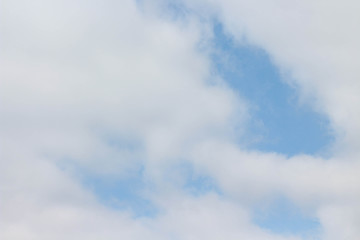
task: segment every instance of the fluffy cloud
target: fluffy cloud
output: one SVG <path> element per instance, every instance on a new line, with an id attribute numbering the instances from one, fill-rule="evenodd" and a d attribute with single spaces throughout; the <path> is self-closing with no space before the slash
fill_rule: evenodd
<path id="1" fill-rule="evenodd" d="M 359 35 L 354 25 L 358 17 L 355 10 L 356 3 L 340 4 L 333 1 L 296 1 L 291 4 L 285 1 L 193 1 L 187 3 L 190 8 L 207 19 L 216 16 L 223 23 L 228 34 L 241 44 L 244 37 L 268 51 L 274 61 L 292 80 L 305 100 L 315 99 L 314 108 L 328 115 L 338 139 L 333 158 L 328 159 L 312 156 L 298 156 L 288 159 L 277 153 L 248 152 L 235 144 L 236 135 L 241 135 L 249 118 L 246 103 L 217 77 L 212 74 L 210 61 L 207 54 L 207 41 L 211 36 L 207 24 L 190 14 L 186 18 L 176 20 L 148 2 L 123 1 L 119 3 L 112 1 L 28 1 L 17 0 L 2 2 L 4 23 L 0 27 L 3 48 L 0 60 L 1 138 L 0 183 L 1 239 L 119 239 L 220 239 L 294 239 L 277 236 L 255 226 L 251 221 L 252 202 L 265 201 L 277 194 L 285 195 L 305 209 L 311 209 L 319 219 L 324 230 L 324 239 L 355 239 L 359 237 L 359 173 L 358 148 L 360 130 L 357 123 L 360 117 L 358 90 Z M 155 184 L 155 191 L 148 196 L 160 210 L 159 216 L 153 217 L 134 218 L 131 212 L 112 209 L 102 205 L 95 194 L 84 187 L 76 174 L 66 170 L 69 165 L 91 174 L 107 177 L 126 178 L 143 167 L 145 180 Z M 191 164 L 197 174 L 211 177 L 223 193 L 221 197 L 214 193 L 195 197 L 180 188 L 187 175 L 172 170 L 185 161 Z"/>
<path id="2" fill-rule="evenodd" d="M 62 3 L 58 6 L 38 1 L 28 7 L 26 2 L 13 3 L 5 2 L 7 23 L 3 30 L 5 37 L 5 48 L 2 60 L 2 86 L 1 91 L 2 101 L 7 103 L 1 109 L 5 117 L 3 121 L 3 131 L 13 137 L 31 151 L 76 159 L 97 158 L 117 158 L 123 155 L 131 155 L 132 152 L 113 153 L 119 149 L 110 149 L 106 141 L 111 139 L 120 145 L 135 145 L 155 158 L 178 156 L 184 144 L 208 134 L 222 134 L 231 123 L 228 118 L 245 112 L 245 106 L 229 89 L 216 84 L 216 80 L 209 73 L 209 61 L 195 48 L 201 37 L 200 31 L 194 27 L 178 26 L 174 23 L 157 20 L 153 18 L 141 16 L 134 3 L 127 1 L 120 6 L 112 2 L 107 2 L 99 6 L 94 3 L 89 4 L 79 1 Z M 102 167 L 103 163 L 93 166 L 97 170 Z M 67 7 L 72 9 L 68 14 Z"/>
<path id="3" fill-rule="evenodd" d="M 69 164 L 91 174 L 112 175 L 118 178 L 127 177 L 135 170 L 144 165 L 149 178 L 156 181 L 157 171 L 170 159 L 179 159 L 193 143 L 200 141 L 208 136 L 227 137 L 236 118 L 246 114 L 246 106 L 233 92 L 210 74 L 210 62 L 198 47 L 204 33 L 193 23 L 185 24 L 160 20 L 142 13 L 133 1 L 123 1 L 120 5 L 110 0 L 102 3 L 82 1 L 56 1 L 51 3 L 46 1 L 5 1 L 3 5 L 5 24 L 1 26 L 3 51 L 1 58 L 1 129 L 1 239 L 98 239 L 103 238 L 150 239 L 161 239 L 166 233 L 157 233 L 140 220 L 133 219 L 131 212 L 109 209 L 101 205 L 94 194 L 83 187 L 76 175 L 66 170 Z"/>

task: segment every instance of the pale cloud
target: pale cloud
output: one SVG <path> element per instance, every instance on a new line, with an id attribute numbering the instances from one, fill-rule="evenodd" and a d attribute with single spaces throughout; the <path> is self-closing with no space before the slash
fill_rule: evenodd
<path id="1" fill-rule="evenodd" d="M 6 26 L 13 24 L 14 31 L 3 29 L 6 34 L 4 54 L 2 58 L 2 86 L 1 91 L 2 101 L 7 103 L 1 108 L 6 117 L 3 121 L 3 131 L 16 138 L 14 144 L 22 144 L 31 151 L 44 154 L 49 154 L 59 158 L 87 159 L 82 163 L 87 164 L 90 157 L 93 161 L 131 154 L 125 149 L 123 153 L 106 145 L 107 137 L 119 138 L 124 142 L 132 141 L 154 158 L 177 157 L 189 143 L 207 135 L 218 135 L 231 129 L 231 117 L 244 115 L 246 107 L 231 90 L 218 84 L 209 73 L 209 60 L 200 53 L 196 46 L 201 38 L 200 31 L 193 27 L 182 27 L 178 24 L 141 16 L 134 3 L 128 1 L 120 5 L 110 2 L 100 6 L 86 5 L 86 9 L 78 9 L 71 15 L 64 14 L 53 4 L 38 3 L 43 9 L 38 9 L 32 5 L 16 19 L 13 15 L 20 14 L 17 6 L 12 7 L 10 2 L 6 2 L 10 21 Z M 65 2 L 59 5 L 65 8 L 72 8 L 83 2 Z M 104 163 L 100 162 L 94 165 L 94 169 L 100 170 Z M 27 29 L 29 35 L 18 29 Z M 56 37 L 47 36 L 56 32 Z M 39 24 L 40 19 L 47 23 Z M 20 4 L 19 8 L 26 8 Z M 211 86 L 208 82 L 215 82 Z"/>
<path id="2" fill-rule="evenodd" d="M 120 5 L 112 1 L 100 3 L 81 1 L 56 1 L 51 3 L 46 1 L 6 1 L 2 3 L 5 22 L 1 28 L 3 49 L 1 59 L 1 131 L 1 219 L 1 239 L 119 239 L 162 239 L 166 234 L 147 227 L 141 220 L 133 219 L 132 213 L 107 208 L 101 205 L 94 194 L 82 186 L 78 177 L 67 171 L 67 164 L 74 164 L 84 171 L 104 176 L 127 177 L 133 169 L 145 165 L 149 180 L 156 181 L 158 173 L 153 170 L 166 168 L 165 160 L 181 158 L 190 146 L 208 136 L 228 137 L 235 118 L 246 117 L 246 106 L 231 90 L 210 74 L 210 62 L 197 46 L 205 33 L 196 24 L 165 21 L 141 13 L 133 1 L 122 1 Z"/>
<path id="3" fill-rule="evenodd" d="M 295 239 L 291 237 L 281 237 L 259 228 L 251 222 L 251 212 L 254 202 L 266 201 L 276 194 L 284 195 L 319 218 L 324 232 L 323 240 L 359 238 L 359 175 L 358 147 L 360 132 L 357 123 L 360 117 L 358 72 L 359 49 L 358 45 L 359 35 L 354 24 L 358 19 L 355 3 L 348 0 L 350 8 L 333 1 L 295 1 L 291 4 L 285 1 L 192 1 L 189 7 L 206 17 L 200 21 L 193 15 L 176 21 L 148 2 L 140 10 L 134 1 L 105 1 L 101 3 L 85 1 L 6 1 L 2 2 L 4 24 L 0 28 L 3 48 L 0 59 L 1 139 L 0 181 L 1 239 L 7 239 L 157 239 Z M 297 86 L 305 100 L 315 99 L 314 108 L 328 115 L 338 137 L 334 157 L 325 160 L 317 156 L 296 156 L 289 159 L 278 153 L 249 152 L 235 144 L 236 137 L 242 134 L 249 118 L 246 102 L 218 78 L 212 74 L 206 41 L 212 37 L 207 24 L 202 21 L 216 15 L 239 44 L 245 39 L 265 49 L 283 72 L 290 72 L 292 84 Z M 94 194 L 83 186 L 76 175 L 63 169 L 66 164 L 74 164 L 84 171 L 106 178 L 110 175 L 125 179 L 139 168 L 144 166 L 144 178 L 157 186 L 147 195 L 160 210 L 160 215 L 152 218 L 133 218 L 132 212 L 115 210 L 101 205 Z M 224 193 L 221 197 L 214 193 L 196 197 L 192 196 L 180 189 L 185 177 L 180 173 L 171 171 L 185 160 L 194 167 L 196 174 L 210 176 Z"/>
<path id="4" fill-rule="evenodd" d="M 354 203 L 340 204 L 326 205 L 322 206 L 318 212 L 319 217 L 322 223 L 324 229 L 326 229 L 324 239 L 334 240 L 337 239 L 357 239 L 360 234 L 359 226 L 360 222 L 360 211 L 358 201 Z"/>
<path id="5" fill-rule="evenodd" d="M 239 200 L 248 201 L 258 200 L 276 194 L 281 193 L 287 195 L 296 202 L 305 206 L 317 206 L 325 202 L 356 202 L 360 196 L 360 190 L 358 186 L 360 178 L 357 174 L 360 168 L 359 162 L 348 159 L 326 159 L 304 155 L 295 156 L 291 158 L 287 158 L 279 154 L 271 153 L 252 152 L 241 150 L 235 145 L 222 142 L 210 142 L 200 144 L 194 152 L 192 157 L 195 164 L 200 172 L 209 174 L 219 180 L 222 187 L 239 198 Z"/>
<path id="6" fill-rule="evenodd" d="M 241 207 L 235 202 L 230 201 L 214 194 L 207 194 L 196 198 L 182 195 L 173 195 L 168 198 L 163 198 L 163 206 L 166 206 L 167 212 L 166 214 L 158 218 L 155 224 L 160 228 L 165 229 L 168 234 L 168 239 L 184 239 L 188 240 L 193 239 L 217 239 L 221 238 L 228 239 L 245 239 L 249 238 L 258 240 L 262 239 L 281 240 L 289 239 L 293 240 L 300 239 L 295 237 L 283 237 L 272 234 L 256 226 L 251 223 L 251 217 L 249 213 L 246 209 Z"/>

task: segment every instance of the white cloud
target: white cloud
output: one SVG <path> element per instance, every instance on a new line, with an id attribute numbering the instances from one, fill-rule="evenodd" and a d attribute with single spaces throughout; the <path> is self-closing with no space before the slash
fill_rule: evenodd
<path id="1" fill-rule="evenodd" d="M 291 4 L 285 1 L 192 1 L 191 7 L 205 7 L 201 12 L 205 15 L 217 14 L 229 33 L 240 43 L 244 37 L 267 50 L 284 72 L 289 71 L 305 99 L 310 96 L 316 99 L 315 108 L 328 115 L 338 135 L 338 147 L 334 158 L 327 160 L 311 156 L 298 156 L 288 159 L 279 154 L 271 153 L 249 152 L 234 145 L 234 135 L 241 134 L 248 117 L 244 101 L 211 73 L 211 64 L 204 50 L 199 50 L 199 44 L 210 36 L 206 25 L 191 17 L 177 21 L 154 17 L 162 10 L 146 9 L 140 12 L 133 1 L 53 1 L 30 1 L 15 0 L 2 2 L 4 23 L 0 27 L 3 48 L 0 60 L 1 138 L 0 183 L 1 239 L 143 239 L 240 239 L 285 239 L 262 230 L 251 223 L 251 208 L 253 201 L 265 201 L 275 194 L 284 194 L 301 206 L 313 210 L 324 228 L 324 239 L 355 239 L 360 235 L 358 229 L 360 192 L 358 187 L 360 166 L 357 159 L 360 130 L 357 123 L 360 117 L 358 72 L 359 52 L 358 45 L 359 35 L 354 24 L 358 19 L 355 3 L 348 1 L 350 7 L 333 1 L 296 1 Z M 93 174 L 127 177 L 135 169 L 144 164 L 146 180 L 157 183 L 157 192 L 148 194 L 163 211 L 154 219 L 132 218 L 131 213 L 107 208 L 99 203 L 94 195 L 83 187 L 76 177 L 59 168 L 65 162 L 73 162 Z M 211 176 L 225 193 L 223 197 L 210 194 L 198 197 L 188 196 L 167 178 L 170 169 L 182 159 L 186 159 L 195 166 L 197 173 Z M 240 126 L 240 131 L 233 134 L 235 126 Z"/>
<path id="2" fill-rule="evenodd" d="M 316 209 L 327 203 L 355 204 L 360 197 L 360 191 L 358 187 L 360 180 L 358 173 L 360 165 L 357 161 L 353 162 L 344 161 L 344 159 L 332 159 L 326 160 L 309 156 L 296 156 L 288 159 L 278 154 L 272 153 L 251 152 L 239 150 L 236 146 L 222 142 L 209 142 L 204 144 L 194 151 L 193 158 L 198 171 L 204 174 L 214 176 L 221 188 L 237 199 L 245 204 L 261 201 L 265 199 L 270 199 L 278 194 L 285 195 L 301 206 L 312 209 Z"/>
<path id="3" fill-rule="evenodd" d="M 3 121 L 3 131 L 14 137 L 18 136 L 14 141 L 33 151 L 74 159 L 113 157 L 111 151 L 117 151 L 106 146 L 102 138 L 118 136 L 125 141 L 132 141 L 143 147 L 147 153 L 157 158 L 173 155 L 178 156 L 185 144 L 207 134 L 221 134 L 230 123 L 229 119 L 232 115 L 244 113 L 244 105 L 227 87 L 206 84 L 212 77 L 209 73 L 209 61 L 195 48 L 201 36 L 197 29 L 178 26 L 174 23 L 157 20 L 153 18 L 141 16 L 133 2 L 125 2 L 120 6 L 110 1 L 101 6 L 86 5 L 85 9 L 76 9 L 77 4 L 85 4 L 80 2 L 64 2 L 60 5 L 64 8 L 75 8 L 75 13 L 64 14 L 56 5 L 40 2 L 41 10 L 29 5 L 26 12 L 19 11 L 27 5 L 19 1 L 19 6 L 6 1 L 8 25 L 2 30 L 6 34 L 4 55 L 1 60 L 3 66 L 2 71 L 1 96 L 6 105 L 2 106 L 2 111 L 6 117 Z M 94 169 L 101 168 L 102 163 L 98 163 Z M 25 34 L 21 29 L 26 29 L 29 34 Z M 48 36 L 57 32 L 55 37 Z"/>
<path id="4" fill-rule="evenodd" d="M 325 234 L 325 239 L 333 240 L 338 239 L 357 239 L 360 234 L 359 226 L 360 222 L 360 217 L 359 206 L 357 202 L 355 204 L 337 205 L 326 205 L 321 208 L 320 209 L 318 214 L 321 221 L 323 225 L 326 230 Z"/>
<path id="5" fill-rule="evenodd" d="M 157 175 L 150 170 L 162 165 L 165 159 L 181 157 L 183 152 L 194 143 L 208 136 L 226 137 L 231 128 L 233 116 L 241 117 L 245 110 L 245 106 L 232 91 L 217 82 L 209 72 L 209 60 L 196 47 L 201 38 L 201 31 L 195 27 L 161 20 L 140 14 L 133 1 L 123 1 L 119 4 L 108 0 L 100 4 L 86 1 L 33 1 L 3 1 L 5 24 L 1 25 L 3 52 L 1 58 L 1 144 L 2 148 L 0 181 L 1 191 L 1 239 L 119 239 L 161 239 L 162 234 L 148 228 L 139 220 L 132 219 L 131 214 L 106 208 L 97 201 L 96 197 L 79 183 L 77 178 L 59 167 L 71 160 L 81 168 L 104 177 L 110 174 L 124 178 L 132 168 L 145 163 L 150 178 Z"/>
<path id="6" fill-rule="evenodd" d="M 209 194 L 196 198 L 191 198 L 177 195 L 173 196 L 165 203 L 163 203 L 167 210 L 167 214 L 159 218 L 156 223 L 162 228 L 168 230 L 168 239 L 183 239 L 187 240 L 194 239 L 249 239 L 271 239 L 277 240 L 294 239 L 300 239 L 293 237 L 283 237 L 274 235 L 251 224 L 251 218 L 248 212 L 237 204 L 220 197 L 213 194 Z"/>

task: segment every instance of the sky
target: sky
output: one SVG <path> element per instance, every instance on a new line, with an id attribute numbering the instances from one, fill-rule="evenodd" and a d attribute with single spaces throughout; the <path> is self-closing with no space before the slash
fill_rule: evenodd
<path id="1" fill-rule="evenodd" d="M 251 0 L 122 0 L 51 0 L 0 0 L 0 240 L 117 239 L 195 240 L 199 239 L 304 240 L 360 240 L 360 57 L 359 2 L 352 0 Z"/>

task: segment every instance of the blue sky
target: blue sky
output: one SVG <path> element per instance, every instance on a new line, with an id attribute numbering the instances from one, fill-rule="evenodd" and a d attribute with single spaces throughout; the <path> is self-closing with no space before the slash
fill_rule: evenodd
<path id="1" fill-rule="evenodd" d="M 283 197 L 279 197 L 274 200 L 272 200 L 268 206 L 259 207 L 255 210 L 254 219 L 255 223 L 262 227 L 271 231 L 283 234 L 295 234 L 310 238 L 318 238 L 321 231 L 321 226 L 316 218 L 307 212 L 306 212 L 297 206 L 290 200 Z"/>
<path id="2" fill-rule="evenodd" d="M 219 74 L 232 88 L 249 101 L 251 105 L 250 110 L 252 116 L 250 125 L 249 135 L 254 137 L 254 143 L 250 143 L 250 147 L 263 151 L 273 151 L 290 156 L 298 154 L 317 154 L 333 141 L 333 137 L 330 132 L 329 121 L 325 116 L 315 111 L 310 104 L 301 103 L 299 99 L 299 93 L 297 89 L 289 85 L 291 81 L 289 76 L 282 74 L 280 69 L 275 66 L 267 52 L 259 47 L 246 42 L 237 44 L 231 37 L 226 35 L 221 24 L 217 23 L 214 27 L 214 44 L 216 48 L 215 52 L 219 52 L 213 58 Z M 256 141 L 256 137 L 261 138 Z"/>
<path id="3" fill-rule="evenodd" d="M 124 239 L 189 240 L 194 239 L 315 240 L 360 239 L 359 174 L 360 111 L 358 55 L 360 34 L 353 22 L 360 20 L 356 1 L 295 1 L 291 4 L 287 1 L 206 0 L 150 1 L 146 0 L 102 1 L 34 1 L 15 0 L 2 2 L 0 73 L 0 149 L 0 239 L 10 240 L 47 239 Z"/>

